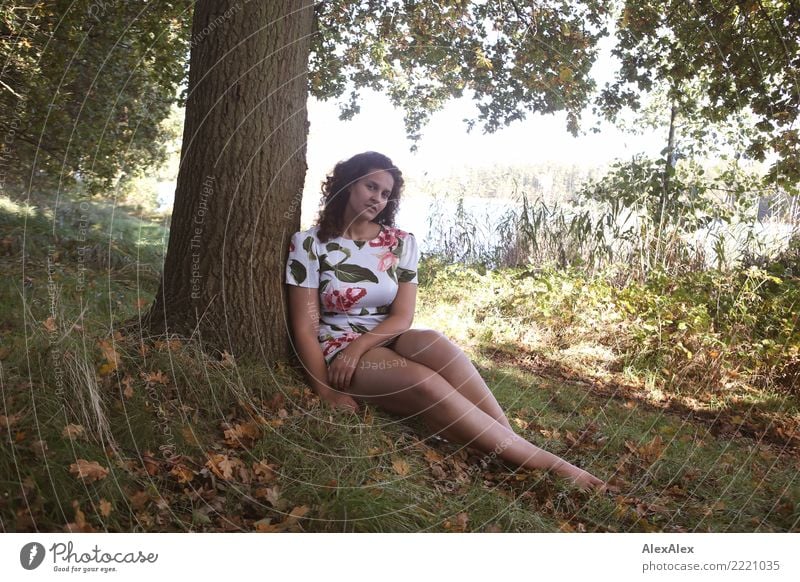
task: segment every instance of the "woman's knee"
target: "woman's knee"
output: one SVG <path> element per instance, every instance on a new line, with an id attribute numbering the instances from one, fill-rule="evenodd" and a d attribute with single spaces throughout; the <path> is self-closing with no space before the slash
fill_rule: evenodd
<path id="1" fill-rule="evenodd" d="M 420 329 L 418 330 L 410 330 L 404 333 L 398 340 L 395 346 L 398 351 L 406 352 L 414 355 L 426 353 L 439 353 L 451 350 L 453 344 L 444 334 L 436 330 L 430 329 Z"/>

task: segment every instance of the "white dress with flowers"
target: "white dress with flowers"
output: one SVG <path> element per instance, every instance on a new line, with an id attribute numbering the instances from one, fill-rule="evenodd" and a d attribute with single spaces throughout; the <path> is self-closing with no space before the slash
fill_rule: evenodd
<path id="1" fill-rule="evenodd" d="M 417 284 L 418 247 L 414 235 L 398 228 L 381 225 L 381 231 L 377 237 L 368 241 L 354 241 L 340 236 L 323 243 L 317 238 L 318 226 L 295 233 L 291 238 L 286 268 L 286 284 L 319 289 L 321 312 L 318 338 L 327 364 L 335 355 L 363 333 L 371 330 L 386 318 L 397 293 L 398 283 L 407 282 Z"/>

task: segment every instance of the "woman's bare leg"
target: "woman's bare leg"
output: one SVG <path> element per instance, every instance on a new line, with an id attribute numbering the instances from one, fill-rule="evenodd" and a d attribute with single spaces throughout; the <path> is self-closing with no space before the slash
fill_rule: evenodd
<path id="1" fill-rule="evenodd" d="M 423 365 L 400 356 L 395 351 L 382 347 L 376 347 L 365 353 L 356 367 L 348 392 L 357 399 L 376 405 L 398 414 L 406 416 L 420 415 L 426 423 L 437 428 L 444 428 L 449 436 L 459 443 L 471 446 L 485 453 L 495 453 L 498 457 L 523 468 L 552 470 L 558 475 L 568 478 L 581 487 L 590 487 L 603 484 L 599 479 L 525 440 L 484 412 L 446 381 L 441 375 Z"/>
<path id="2" fill-rule="evenodd" d="M 490 416 L 509 429 L 513 429 L 501 407 L 473 364 L 462 350 L 444 335 L 437 331 L 426 329 L 413 329 L 405 332 L 398 337 L 392 349 L 402 356 L 425 366 L 435 371 L 469 400 Z"/>

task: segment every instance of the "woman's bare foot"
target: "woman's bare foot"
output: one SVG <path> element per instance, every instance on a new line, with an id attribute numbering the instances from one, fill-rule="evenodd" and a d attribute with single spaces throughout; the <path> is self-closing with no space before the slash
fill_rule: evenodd
<path id="1" fill-rule="evenodd" d="M 598 489 L 605 485 L 605 482 L 588 472 L 568 463 L 564 463 L 566 464 L 554 471 L 559 476 L 569 480 L 578 487 L 583 490 L 587 490 Z"/>

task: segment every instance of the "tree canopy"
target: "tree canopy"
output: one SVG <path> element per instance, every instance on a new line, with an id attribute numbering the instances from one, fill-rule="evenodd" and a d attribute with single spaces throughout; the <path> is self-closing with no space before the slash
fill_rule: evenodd
<path id="1" fill-rule="evenodd" d="M 569 129 L 576 134 L 580 115 L 596 86 L 589 73 L 596 58 L 598 40 L 607 33 L 608 2 L 596 0 L 555 0 L 490 2 L 393 0 L 389 1 L 317 2 L 316 25 L 309 75 L 312 94 L 323 99 L 349 94 L 349 100 L 342 110 L 346 118 L 358 112 L 359 89 L 366 87 L 388 94 L 393 104 L 404 109 L 408 136 L 414 141 L 430 114 L 452 98 L 468 95 L 477 103 L 478 119 L 488 132 L 525 117 L 528 112 L 548 113 L 563 110 L 567 113 Z M 468 120 L 470 128 L 477 120 Z"/>
<path id="2" fill-rule="evenodd" d="M 769 179 L 792 190 L 800 176 L 799 136 L 795 125 L 800 109 L 800 89 L 795 71 L 800 67 L 800 8 L 790 0 L 732 0 L 727 2 L 558 0 L 516 0 L 471 2 L 464 0 L 328 0 L 314 3 L 315 21 L 309 65 L 309 94 L 321 99 L 343 98 L 342 115 L 346 118 L 358 113 L 359 92 L 366 87 L 383 92 L 404 111 L 408 137 L 415 143 L 430 115 L 452 98 L 471 97 L 478 108 L 475 119 L 466 120 L 468 129 L 478 125 L 490 133 L 533 112 L 566 112 L 569 131 L 577 134 L 581 114 L 592 101 L 610 119 L 626 107 L 639 108 L 643 95 L 659 84 L 667 84 L 671 102 L 713 123 L 743 112 L 754 117 L 756 128 L 747 138 L 746 155 L 761 161 L 771 152 L 778 154 Z M 187 79 L 193 0 L 113 3 L 95 0 L 55 1 L 9 0 L 0 7 L 0 54 L 4 55 L 0 84 L 0 130 L 14 138 L 3 147 L 14 152 L 15 165 L 5 151 L 4 178 L 50 178 L 59 184 L 79 176 L 97 190 L 109 187 L 128 170 L 161 162 L 164 151 L 160 125 L 174 102 L 183 102 L 176 89 Z M 598 41 L 612 31 L 617 36 L 613 53 L 621 62 L 615 81 L 599 90 L 589 72 L 598 56 Z"/>
<path id="3" fill-rule="evenodd" d="M 59 0 L 52 2 L 17 0 L 0 5 L 0 53 L 4 57 L 0 82 L 0 129 L 7 137 L 5 146 L 15 154 L 6 156 L 5 178 L 8 183 L 67 184 L 79 176 L 92 191 L 109 190 L 124 172 L 163 161 L 164 141 L 159 123 L 169 115 L 171 105 L 178 100 L 177 89 L 186 76 L 192 2 L 188 0 L 156 2 L 137 0 L 122 3 L 91 0 Z"/>
<path id="4" fill-rule="evenodd" d="M 684 110 L 695 110 L 695 115 L 712 122 L 724 121 L 732 115 L 752 112 L 756 119 L 754 135 L 748 137 L 747 155 L 762 162 L 770 150 L 778 154 L 769 176 L 770 181 L 794 190 L 800 177 L 800 143 L 796 122 L 800 109 L 800 81 L 796 72 L 800 69 L 800 7 L 793 0 L 742 0 L 707 2 L 672 0 L 664 2 L 642 2 L 638 0 L 623 0 L 616 23 L 617 43 L 612 53 L 622 62 L 615 80 L 601 92 L 597 101 L 601 110 L 612 118 L 626 106 L 636 109 L 640 106 L 642 94 L 652 90 L 660 83 L 667 83 L 671 100 Z M 697 86 L 702 86 L 703 94 L 698 96 Z"/>

